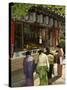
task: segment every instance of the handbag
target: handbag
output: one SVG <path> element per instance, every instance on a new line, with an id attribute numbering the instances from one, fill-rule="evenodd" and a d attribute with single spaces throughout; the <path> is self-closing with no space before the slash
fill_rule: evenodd
<path id="1" fill-rule="evenodd" d="M 34 86 L 36 86 L 40 85 L 40 79 L 38 73 L 35 71 L 33 74 L 33 76 Z"/>

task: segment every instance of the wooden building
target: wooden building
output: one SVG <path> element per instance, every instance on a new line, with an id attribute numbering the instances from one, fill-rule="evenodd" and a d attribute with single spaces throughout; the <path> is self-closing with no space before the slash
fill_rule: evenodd
<path id="1" fill-rule="evenodd" d="M 63 24 L 65 20 L 63 15 L 59 15 L 58 13 L 55 13 L 55 11 L 49 8 L 44 7 L 40 6 L 36 7 L 35 6 L 31 7 L 28 11 L 28 12 L 26 16 L 22 17 L 19 19 L 15 20 L 16 27 L 15 30 L 16 28 L 15 33 L 15 39 L 14 37 L 15 41 L 14 43 L 15 49 L 15 51 L 19 50 L 23 50 L 22 49 L 27 47 L 32 46 L 33 49 L 35 47 L 38 48 L 40 44 L 41 45 L 44 47 L 51 46 L 49 47 L 54 47 L 59 44 L 60 37 L 60 33 L 62 29 Z"/>

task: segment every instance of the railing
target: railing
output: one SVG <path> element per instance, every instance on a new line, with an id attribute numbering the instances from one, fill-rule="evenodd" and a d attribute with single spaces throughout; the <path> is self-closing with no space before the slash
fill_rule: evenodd
<path id="1" fill-rule="evenodd" d="M 12 58 L 11 57 L 12 60 L 17 58 L 24 57 L 25 57 L 25 55 L 27 51 L 17 51 L 19 52 L 14 52 L 14 54 Z M 31 55 L 33 55 L 37 53 L 39 53 L 37 52 L 41 49 L 31 49 L 33 50 L 29 50 L 31 51 Z"/>

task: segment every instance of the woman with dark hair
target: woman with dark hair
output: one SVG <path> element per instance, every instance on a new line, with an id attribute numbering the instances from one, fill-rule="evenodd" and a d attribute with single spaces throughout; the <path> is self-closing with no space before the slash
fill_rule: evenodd
<path id="1" fill-rule="evenodd" d="M 53 54 L 51 53 L 50 52 L 50 48 L 46 48 L 46 55 L 48 56 L 49 66 L 48 79 L 50 85 L 51 83 L 51 82 L 53 70 L 54 58 Z"/>
<path id="2" fill-rule="evenodd" d="M 42 52 L 44 51 L 40 50 L 39 50 L 38 54 L 39 52 L 39 59 L 37 64 L 37 68 L 36 69 L 40 79 L 40 85 L 48 85 L 48 77 L 47 73 L 49 68 L 49 64 L 47 55 Z"/>
<path id="3" fill-rule="evenodd" d="M 26 52 L 26 57 L 24 59 L 23 64 L 23 68 L 26 80 L 26 86 L 32 86 L 33 84 L 33 57 L 31 56 L 31 52 L 29 51 Z"/>

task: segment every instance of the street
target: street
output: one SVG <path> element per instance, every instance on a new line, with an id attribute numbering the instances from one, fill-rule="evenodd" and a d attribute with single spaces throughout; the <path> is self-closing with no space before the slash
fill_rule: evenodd
<path id="1" fill-rule="evenodd" d="M 54 85 L 62 84 L 65 84 L 65 65 L 63 65 L 62 77 L 59 78 L 53 81 L 55 82 L 51 83 Z"/>
<path id="2" fill-rule="evenodd" d="M 12 72 L 12 79 L 11 77 L 12 81 L 11 79 L 12 83 L 12 87 L 21 87 L 25 86 L 25 79 L 22 69 L 20 69 L 20 70 Z M 58 78 L 53 78 L 52 85 L 54 85 L 65 84 L 65 65 L 63 65 L 62 77 Z M 36 86 L 36 85 L 35 84 L 35 86 Z"/>

